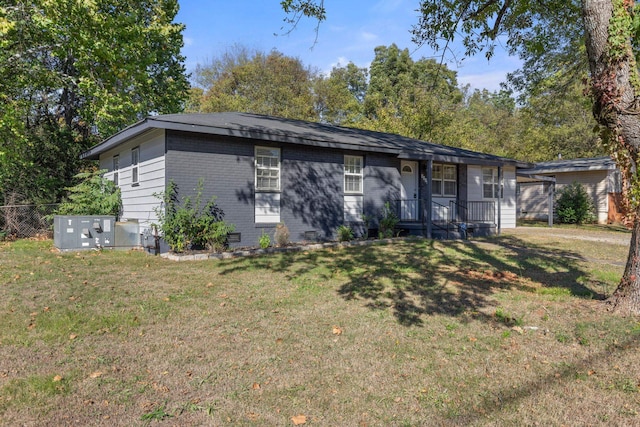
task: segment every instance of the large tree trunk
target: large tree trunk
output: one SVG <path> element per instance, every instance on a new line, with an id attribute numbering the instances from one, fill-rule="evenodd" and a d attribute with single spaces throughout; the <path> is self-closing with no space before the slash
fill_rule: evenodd
<path id="1" fill-rule="evenodd" d="M 637 164 L 640 145 L 640 113 L 636 92 L 639 88 L 634 88 L 632 81 L 638 82 L 638 71 L 631 48 L 630 36 L 622 39 L 627 41 L 626 46 L 616 46 L 612 49 L 609 33 L 610 22 L 614 14 L 614 0 L 582 0 L 584 18 L 586 46 L 590 65 L 592 94 L 594 98 L 594 115 L 597 121 L 608 130 L 608 141 L 612 154 L 617 161 L 623 176 L 623 195 L 628 207 L 628 219 L 633 225 L 633 230 L 628 258 L 623 276 L 617 289 L 608 301 L 612 309 L 621 314 L 640 314 L 640 220 L 640 208 L 631 202 L 629 195 L 631 180 L 637 173 Z M 634 0 L 625 1 L 628 7 L 633 7 Z"/>

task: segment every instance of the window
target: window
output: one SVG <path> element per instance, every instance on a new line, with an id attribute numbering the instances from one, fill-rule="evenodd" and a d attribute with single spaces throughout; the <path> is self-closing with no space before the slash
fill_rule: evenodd
<path id="1" fill-rule="evenodd" d="M 432 167 L 432 195 L 441 196 L 456 196 L 457 192 L 457 170 L 456 165 L 435 164 L 435 162 Z"/>
<path id="2" fill-rule="evenodd" d="M 493 168 L 482 168 L 483 188 L 483 197 L 488 199 L 489 198 L 500 198 L 500 187 L 499 185 L 497 169 Z"/>
<path id="3" fill-rule="evenodd" d="M 131 157 L 132 171 L 132 184 L 135 185 L 139 183 L 138 162 L 139 164 L 139 147 L 134 147 L 131 152 L 132 158 Z"/>
<path id="4" fill-rule="evenodd" d="M 455 165 L 443 165 L 443 195 L 448 196 L 456 196 L 457 192 L 457 171 Z"/>
<path id="5" fill-rule="evenodd" d="M 363 193 L 363 157 L 359 156 L 352 156 L 344 155 L 344 189 L 345 193 Z"/>
<path id="6" fill-rule="evenodd" d="M 440 164 L 433 164 L 432 169 L 432 195 L 442 195 L 442 176 L 443 178 L 442 165 Z"/>
<path id="7" fill-rule="evenodd" d="M 114 184 L 117 186 L 119 182 L 119 156 L 115 155 L 112 160 L 113 180 Z"/>
<path id="8" fill-rule="evenodd" d="M 256 190 L 261 191 L 280 191 L 280 148 L 255 147 L 255 155 L 256 177 L 255 182 Z"/>

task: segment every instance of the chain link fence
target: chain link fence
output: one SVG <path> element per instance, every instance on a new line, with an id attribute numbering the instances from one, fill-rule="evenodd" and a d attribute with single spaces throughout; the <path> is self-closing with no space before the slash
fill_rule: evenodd
<path id="1" fill-rule="evenodd" d="M 29 238 L 39 236 L 51 236 L 53 232 L 52 226 L 53 222 L 53 214 L 59 205 L 57 204 L 47 204 L 45 205 L 14 205 L 0 206 L 0 238 Z"/>

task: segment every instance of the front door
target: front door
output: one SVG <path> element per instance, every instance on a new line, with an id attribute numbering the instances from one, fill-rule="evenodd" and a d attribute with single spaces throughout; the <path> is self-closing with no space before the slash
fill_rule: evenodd
<path id="1" fill-rule="evenodd" d="M 400 214 L 400 220 L 418 221 L 418 166 L 417 162 L 409 161 L 401 161 L 401 191 Z"/>

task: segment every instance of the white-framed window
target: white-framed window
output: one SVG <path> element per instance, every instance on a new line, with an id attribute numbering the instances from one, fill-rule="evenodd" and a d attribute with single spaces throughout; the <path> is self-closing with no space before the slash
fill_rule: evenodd
<path id="1" fill-rule="evenodd" d="M 113 180 L 114 184 L 117 186 L 119 183 L 119 155 L 115 155 L 112 160 Z"/>
<path id="2" fill-rule="evenodd" d="M 132 176 L 132 184 L 135 184 L 134 185 L 139 183 L 139 170 L 138 166 L 139 162 L 139 147 L 136 147 L 132 149 L 131 154 Z"/>
<path id="3" fill-rule="evenodd" d="M 432 166 L 432 181 L 431 185 L 432 189 L 432 195 L 439 196 L 450 196 L 455 197 L 457 193 L 457 169 L 456 165 L 440 164 L 434 163 Z"/>
<path id="4" fill-rule="evenodd" d="M 483 168 L 482 171 L 483 195 L 483 198 L 487 199 L 498 198 L 500 197 L 500 186 L 498 178 L 498 172 L 496 168 Z"/>
<path id="5" fill-rule="evenodd" d="M 255 187 L 257 191 L 280 191 L 280 148 L 264 147 L 255 146 Z"/>
<path id="6" fill-rule="evenodd" d="M 356 156 L 344 155 L 344 189 L 345 193 L 354 194 L 359 194 L 363 193 L 363 156 Z"/>

